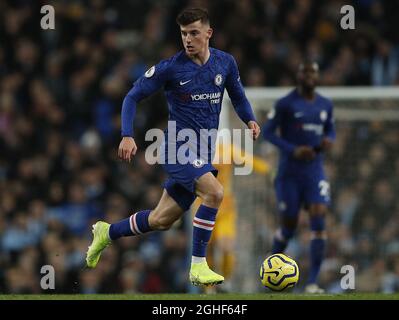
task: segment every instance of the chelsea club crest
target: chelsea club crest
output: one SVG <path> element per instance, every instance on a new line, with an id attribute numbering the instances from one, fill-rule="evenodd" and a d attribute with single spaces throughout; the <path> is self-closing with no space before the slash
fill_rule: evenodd
<path id="1" fill-rule="evenodd" d="M 196 168 L 200 168 L 204 166 L 204 161 L 201 159 L 197 159 L 193 161 L 192 165 Z"/>
<path id="2" fill-rule="evenodd" d="M 220 86 L 222 84 L 223 80 L 223 78 L 221 74 L 217 74 L 215 77 L 215 80 L 214 81 L 217 86 Z"/>

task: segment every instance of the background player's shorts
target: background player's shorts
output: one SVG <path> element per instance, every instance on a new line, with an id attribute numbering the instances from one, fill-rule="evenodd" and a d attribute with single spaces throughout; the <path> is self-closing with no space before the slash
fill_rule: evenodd
<path id="1" fill-rule="evenodd" d="M 329 183 L 327 181 L 323 172 L 314 172 L 310 175 L 294 176 L 295 175 L 278 176 L 275 181 L 275 187 L 279 211 L 285 216 L 295 218 L 303 205 L 318 204 L 323 204 L 330 205 Z"/>
<path id="2" fill-rule="evenodd" d="M 184 211 L 187 211 L 196 198 L 195 189 L 195 183 L 200 177 L 208 172 L 212 172 L 217 177 L 217 170 L 209 163 L 203 163 L 200 159 L 184 165 L 178 164 L 164 164 L 163 166 L 164 170 L 168 173 L 169 177 L 165 182 L 163 186 L 171 197 L 175 200 Z"/>

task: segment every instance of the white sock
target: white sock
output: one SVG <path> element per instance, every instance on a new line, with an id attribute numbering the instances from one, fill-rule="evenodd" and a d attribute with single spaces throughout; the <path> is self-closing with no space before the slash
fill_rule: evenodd
<path id="1" fill-rule="evenodd" d="M 192 256 L 192 262 L 191 260 L 192 265 L 194 263 L 201 263 L 207 260 L 205 259 L 207 258 L 203 257 Z"/>

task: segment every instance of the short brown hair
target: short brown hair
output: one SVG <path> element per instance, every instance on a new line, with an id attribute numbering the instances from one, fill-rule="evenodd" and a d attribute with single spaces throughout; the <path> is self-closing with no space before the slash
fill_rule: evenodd
<path id="1" fill-rule="evenodd" d="M 203 23 L 209 23 L 210 22 L 209 15 L 207 10 L 203 8 L 187 8 L 180 12 L 176 19 L 177 24 L 181 26 L 185 26 L 199 20 Z"/>

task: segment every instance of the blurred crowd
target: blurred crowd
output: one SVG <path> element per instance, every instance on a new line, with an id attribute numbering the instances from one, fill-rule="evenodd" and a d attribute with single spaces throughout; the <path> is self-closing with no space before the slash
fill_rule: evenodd
<path id="1" fill-rule="evenodd" d="M 387 293 L 399 291 L 399 201 L 395 195 L 399 193 L 399 127 L 397 121 L 389 122 L 374 121 L 368 122 L 359 121 L 354 124 L 350 122 L 344 122 L 338 126 L 340 134 L 333 152 L 327 166 L 328 171 L 332 181 L 334 203 L 332 207 L 334 214 L 330 221 L 331 243 L 329 257 L 324 267 L 326 272 L 324 281 L 328 282 L 332 265 L 349 264 L 355 267 L 357 278 L 356 289 L 363 291 L 381 291 Z M 337 283 L 335 289 L 332 285 L 330 290 L 340 290 Z"/>
<path id="2" fill-rule="evenodd" d="M 174 21 L 178 12 L 193 1 L 142 1 L 136 0 L 48 1 L 0 1 L 0 281 L 0 293 L 40 293 L 41 266 L 48 264 L 54 266 L 56 273 L 56 292 L 83 293 L 185 292 L 189 290 L 187 283 L 189 248 L 188 215 L 166 233 L 150 234 L 142 238 L 126 238 L 107 249 L 98 268 L 91 270 L 84 269 L 85 252 L 89 243 L 92 223 L 99 219 L 115 222 L 138 210 L 155 207 L 162 191 L 161 184 L 165 177 L 160 167 L 147 165 L 142 151 L 145 147 L 144 135 L 147 129 L 166 126 L 167 112 L 164 96 L 159 93 L 141 103 L 137 112 L 135 126 L 137 144 L 141 150 L 130 165 L 117 161 L 116 152 L 120 138 L 120 108 L 124 96 L 135 80 L 160 59 L 170 57 L 181 48 L 179 31 Z M 245 86 L 270 86 L 293 85 L 297 65 L 306 55 L 316 60 L 321 65 L 322 85 L 399 85 L 399 67 L 397 21 L 398 4 L 393 1 L 353 1 L 356 11 L 356 31 L 344 31 L 339 28 L 340 7 L 348 1 L 221 0 L 199 2 L 209 8 L 215 31 L 211 46 L 231 52 L 237 60 Z M 392 237 L 398 238 L 398 207 L 388 181 L 381 179 L 373 180 L 376 166 L 372 161 L 388 163 L 384 149 L 377 143 L 364 149 L 371 155 L 359 165 L 359 172 L 366 180 L 364 194 L 372 194 L 370 204 L 347 203 L 348 196 L 360 183 L 346 188 L 337 197 L 342 220 L 339 237 L 344 237 L 352 226 L 358 228 L 364 250 L 376 244 L 374 237 L 386 239 L 387 247 Z M 55 5 L 55 30 L 40 30 L 40 7 L 45 4 Z M 380 235 L 372 231 L 380 220 L 373 216 L 374 206 L 380 206 L 390 222 Z M 350 255 L 354 245 L 349 237 L 345 247 Z M 392 264 L 398 278 L 399 264 L 396 259 Z M 397 175 L 399 167 L 397 159 L 391 163 Z M 369 261 L 376 270 L 380 267 L 378 263 Z"/>

